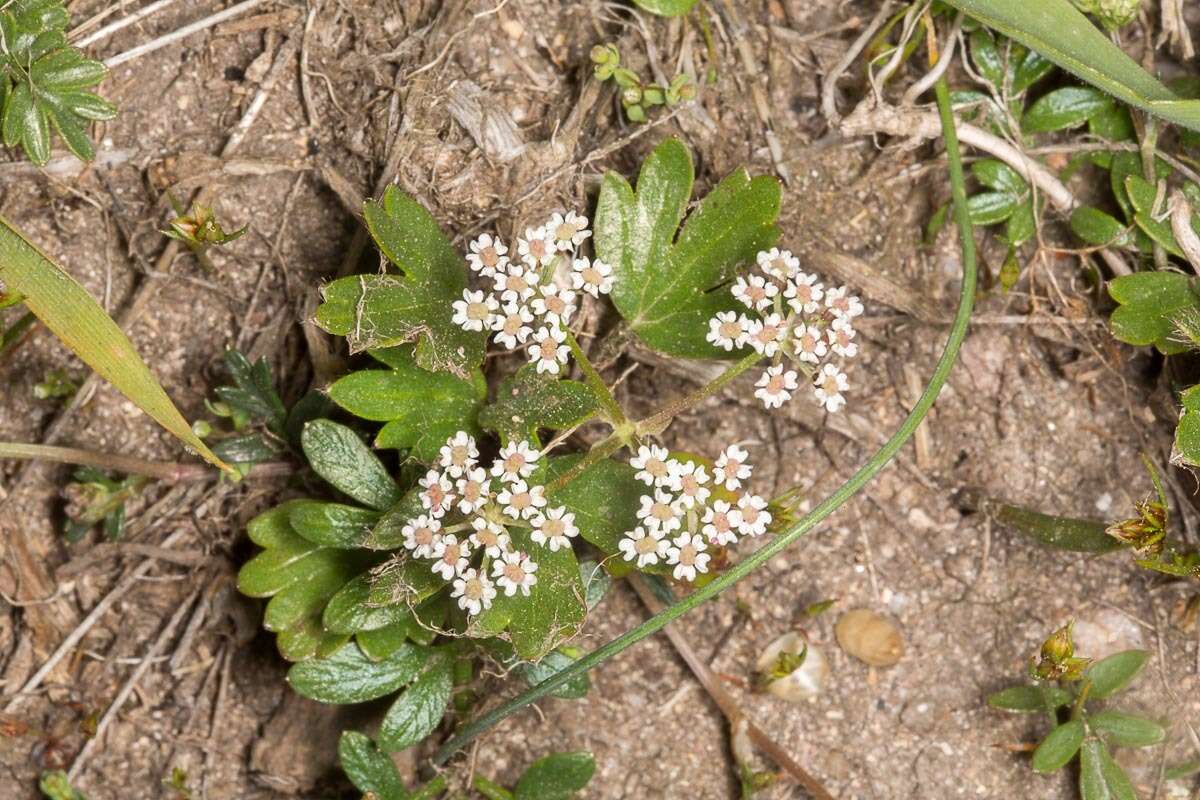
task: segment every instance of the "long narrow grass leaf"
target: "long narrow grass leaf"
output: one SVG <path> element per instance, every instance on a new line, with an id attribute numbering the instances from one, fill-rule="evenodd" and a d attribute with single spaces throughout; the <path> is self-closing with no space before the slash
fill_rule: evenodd
<path id="1" fill-rule="evenodd" d="M 79 283 L 47 257 L 9 222 L 0 217 L 0 282 L 6 290 L 23 296 L 26 307 L 74 353 L 166 429 L 207 461 L 224 470 L 230 470 L 195 434 L 123 332 Z"/>

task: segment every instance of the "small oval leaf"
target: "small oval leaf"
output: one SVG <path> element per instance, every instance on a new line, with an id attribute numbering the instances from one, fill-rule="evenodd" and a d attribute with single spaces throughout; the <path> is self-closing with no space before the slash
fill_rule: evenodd
<path id="1" fill-rule="evenodd" d="M 1147 663 L 1150 653 L 1144 650 L 1132 649 L 1114 654 L 1095 663 L 1086 671 L 1086 676 L 1091 682 L 1090 698 L 1098 699 L 1106 698 L 1128 686 Z"/>
<path id="2" fill-rule="evenodd" d="M 1033 770 L 1042 773 L 1051 773 L 1065 766 L 1079 750 L 1084 738 L 1085 731 L 1083 721 L 1076 719 L 1062 724 L 1052 730 L 1042 741 L 1034 752 L 1032 762 Z"/>

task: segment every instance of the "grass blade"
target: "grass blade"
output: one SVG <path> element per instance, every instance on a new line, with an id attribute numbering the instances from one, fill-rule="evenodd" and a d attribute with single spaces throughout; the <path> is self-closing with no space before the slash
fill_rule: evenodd
<path id="1" fill-rule="evenodd" d="M 1200 130 L 1200 101 L 1181 99 L 1143 69 L 1110 40 L 1067 0 L 947 0 L 948 4 L 1035 51 L 1087 82 L 1131 105 L 1193 130 Z"/>
<path id="2" fill-rule="evenodd" d="M 43 254 L 10 223 L 0 217 L 0 282 L 8 292 L 23 296 L 26 307 L 73 352 L 167 430 L 210 463 L 226 471 L 231 471 L 195 434 L 123 332 L 81 285 Z"/>

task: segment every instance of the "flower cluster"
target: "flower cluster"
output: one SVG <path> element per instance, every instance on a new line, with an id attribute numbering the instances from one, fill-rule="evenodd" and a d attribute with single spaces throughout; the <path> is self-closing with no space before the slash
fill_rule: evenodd
<path id="1" fill-rule="evenodd" d="M 460 430 L 440 449 L 439 468 L 430 469 L 419 482 L 423 513 L 408 521 L 402 530 L 405 537 L 404 546 L 417 558 L 432 559 L 432 570 L 452 584 L 452 597 L 472 616 L 490 608 L 500 589 L 510 598 L 518 592 L 527 597 L 537 581 L 538 562 L 514 547 L 508 530 L 515 528 L 529 529 L 532 542 L 553 552 L 571 545 L 569 540 L 579 534 L 573 514 L 561 507 L 549 508 L 542 485 L 529 483 L 541 454 L 524 442 L 509 444 L 501 449 L 490 470 L 479 465 L 475 439 Z"/>
<path id="2" fill-rule="evenodd" d="M 591 260 L 579 253 L 580 246 L 591 236 L 587 218 L 572 212 L 554 215 L 542 227 L 526 229 L 524 238 L 518 238 L 515 254 L 498 238 L 486 233 L 470 243 L 470 252 L 467 257 L 470 269 L 493 282 L 493 291 L 465 289 L 462 300 L 454 301 L 453 322 L 470 331 L 491 331 L 498 342 L 511 351 L 524 347 L 539 373 L 559 374 L 568 359 L 567 325 L 577 309 L 579 293 L 587 293 L 597 298 L 612 291 L 612 268 L 598 260 Z M 561 267 L 570 267 L 561 284 L 555 278 Z"/>
<path id="3" fill-rule="evenodd" d="M 858 351 L 852 320 L 863 313 L 863 303 L 845 287 L 829 288 L 818 282 L 817 276 L 801 271 L 798 258 L 788 251 L 774 248 L 757 254 L 757 263 L 761 273 L 739 277 L 730 290 L 735 298 L 758 315 L 752 316 L 731 311 L 719 313 L 709 321 L 707 341 L 728 351 L 748 346 L 773 361 L 757 381 L 755 394 L 768 409 L 782 406 L 799 386 L 799 372 L 811 381 L 817 400 L 831 413 L 844 408 L 848 381 L 840 366 L 831 362 L 836 357 L 842 360 L 854 357 Z"/>
<path id="4" fill-rule="evenodd" d="M 642 445 L 629 463 L 638 470 L 635 476 L 651 489 L 640 498 L 639 524 L 620 541 L 619 548 L 625 559 L 642 568 L 662 562 L 673 567 L 674 579 L 694 581 L 699 573 L 708 572 L 709 548 L 733 545 L 743 536 L 758 536 L 764 533 L 771 520 L 766 501 L 743 487 L 752 472 L 747 452 L 736 445 L 726 448 L 714 464 L 711 477 L 704 465 L 670 458 L 666 448 Z"/>

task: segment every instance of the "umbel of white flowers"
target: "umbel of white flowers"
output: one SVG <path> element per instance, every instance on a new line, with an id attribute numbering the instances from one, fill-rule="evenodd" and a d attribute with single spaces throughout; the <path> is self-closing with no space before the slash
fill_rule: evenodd
<path id="1" fill-rule="evenodd" d="M 641 497 L 637 526 L 618 543 L 624 558 L 642 568 L 662 562 L 673 567 L 673 578 L 694 581 L 699 573 L 707 572 L 711 556 L 708 549 L 733 545 L 743 536 L 758 536 L 765 533 L 772 517 L 763 498 L 748 491 L 744 484 L 752 474 L 747 452 L 736 445 L 726 448 L 714 464 L 711 476 L 703 464 L 671 458 L 665 448 L 651 445 L 640 447 L 629 463 L 638 470 L 635 476 L 649 487 L 649 492 Z"/>
<path id="2" fill-rule="evenodd" d="M 840 411 L 845 405 L 844 393 L 849 389 L 847 377 L 834 359 L 844 360 L 855 357 L 858 351 L 852 320 L 863 313 L 863 303 L 845 287 L 827 288 L 819 282 L 817 276 L 800 270 L 799 260 L 790 251 L 775 248 L 758 253 L 756 261 L 761 273 L 739 277 L 731 287 L 732 297 L 759 314 L 754 317 L 732 311 L 719 313 L 709 321 L 708 342 L 727 350 L 748 347 L 773 360 L 756 383 L 756 395 L 767 408 L 778 408 L 788 401 L 799 385 L 799 370 L 812 384 L 816 398 L 830 412 Z"/>

